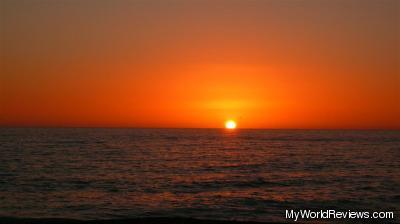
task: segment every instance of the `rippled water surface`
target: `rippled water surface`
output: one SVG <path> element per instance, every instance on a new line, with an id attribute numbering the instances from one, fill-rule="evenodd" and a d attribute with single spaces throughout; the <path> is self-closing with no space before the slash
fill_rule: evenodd
<path id="1" fill-rule="evenodd" d="M 0 129 L 0 216 L 29 217 L 53 217 L 87 219 L 148 217 L 155 216 L 178 216 L 213 219 L 266 221 L 284 221 L 285 209 L 295 209 L 382 210 L 395 211 L 397 218 L 400 210 L 400 132 L 391 131 L 300 131 L 264 130 L 176 129 L 72 129 Z"/>

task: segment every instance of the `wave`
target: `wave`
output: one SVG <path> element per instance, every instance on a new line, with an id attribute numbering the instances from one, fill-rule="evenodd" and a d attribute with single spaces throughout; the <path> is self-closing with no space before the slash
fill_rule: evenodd
<path id="1" fill-rule="evenodd" d="M 93 220 L 81 220 L 69 219 L 47 218 L 27 218 L 5 217 L 0 218 L 0 224 L 95 224 L 132 224 L 171 224 L 175 223 L 184 224 L 267 224 L 267 222 L 236 221 L 220 220 L 199 219 L 176 217 L 165 217 L 143 218 L 121 219 Z"/>

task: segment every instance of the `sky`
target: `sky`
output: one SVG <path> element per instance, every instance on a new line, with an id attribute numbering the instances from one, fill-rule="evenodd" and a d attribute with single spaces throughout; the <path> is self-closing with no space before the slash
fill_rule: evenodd
<path id="1" fill-rule="evenodd" d="M 235 120 L 240 128 L 347 129 L 400 129 L 400 1 L 394 0 L 148 0 L 87 0 L 0 0 L 0 126 L 105 127 L 220 128 L 228 118 Z"/>

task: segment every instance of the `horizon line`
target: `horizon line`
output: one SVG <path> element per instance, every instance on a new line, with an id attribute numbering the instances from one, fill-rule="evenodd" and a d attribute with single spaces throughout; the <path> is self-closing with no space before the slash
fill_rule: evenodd
<path id="1" fill-rule="evenodd" d="M 13 125 L 8 126 L 8 125 L 4 126 L 0 125 L 0 129 L 9 129 L 7 128 L 13 129 L 13 128 L 17 129 L 21 128 L 44 129 L 75 129 L 73 128 L 80 129 L 219 129 L 226 130 L 226 127 L 158 127 L 156 126 L 152 127 L 130 126 L 61 126 L 55 126 L 49 125 L 39 126 L 35 125 L 29 126 L 30 125 L 25 126 Z M 400 131 L 400 128 L 242 128 L 238 127 L 229 131 L 240 130 L 294 130 L 292 131 L 299 130 L 312 130 L 319 131 L 317 130 L 325 131 L 323 130 L 330 131 Z"/>

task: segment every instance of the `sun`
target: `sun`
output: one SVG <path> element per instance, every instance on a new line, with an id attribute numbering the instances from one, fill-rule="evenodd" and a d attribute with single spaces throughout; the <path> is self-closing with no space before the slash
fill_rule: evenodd
<path id="1" fill-rule="evenodd" d="M 225 122 L 225 128 L 230 129 L 235 129 L 236 127 L 236 122 L 232 120 L 229 120 Z"/>

